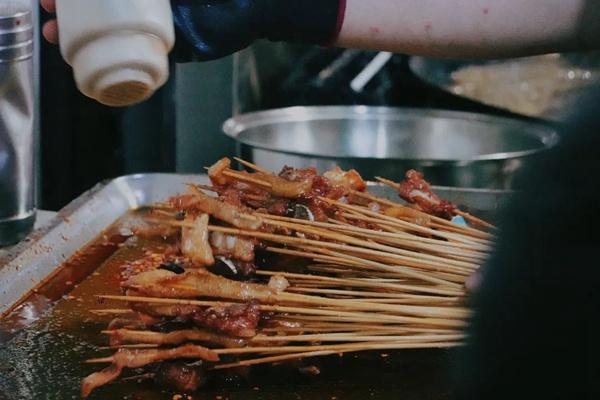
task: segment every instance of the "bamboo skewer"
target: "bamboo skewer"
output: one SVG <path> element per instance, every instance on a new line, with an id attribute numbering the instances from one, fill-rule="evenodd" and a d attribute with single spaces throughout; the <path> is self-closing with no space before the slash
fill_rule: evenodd
<path id="1" fill-rule="evenodd" d="M 356 196 L 362 197 L 379 203 L 393 207 L 403 206 L 403 205 L 362 192 L 352 190 L 351 193 Z M 495 228 L 495 226 L 487 222 L 457 209 L 456 214 L 462 216 L 469 221 L 476 223 L 478 225 L 489 228 Z M 248 168 L 264 174 L 271 174 L 273 173 L 255 164 L 249 162 L 237 157 L 232 157 L 240 164 Z M 399 186 L 397 183 L 380 177 L 375 178 L 385 184 L 392 187 L 397 190 Z M 423 213 L 425 215 L 429 218 L 431 218 L 443 224 L 450 223 L 442 218 Z M 482 233 L 479 231 L 470 227 L 462 227 L 464 231 L 470 232 L 477 235 Z M 411 208 L 411 210 L 420 211 L 413 208 Z"/>
<path id="2" fill-rule="evenodd" d="M 252 237 L 289 245 L 310 245 L 353 253 L 377 257 L 376 260 L 393 260 L 409 266 L 417 267 L 422 269 L 443 272 L 456 273 L 467 276 L 474 270 L 478 268 L 477 264 L 459 263 L 464 265 L 456 265 L 457 261 L 452 261 L 441 259 L 439 261 L 417 258 L 405 255 L 393 253 L 387 253 L 381 249 L 377 250 L 370 248 L 361 247 L 335 243 L 333 242 L 321 241 L 275 234 L 209 225 L 208 229 L 212 232 L 218 232 L 231 235 Z M 193 224 L 185 221 L 160 221 L 167 222 L 174 226 L 189 227 L 193 227 Z M 365 242 L 359 241 L 362 245 Z"/>
<path id="3" fill-rule="evenodd" d="M 440 237 L 449 240 L 453 240 L 469 244 L 489 245 L 490 244 L 489 240 L 466 236 L 466 235 L 436 230 L 418 225 L 413 223 L 407 222 L 397 218 L 391 217 L 374 212 L 365 208 L 342 203 L 338 201 L 320 197 L 321 200 L 340 208 L 366 215 L 374 218 L 377 220 L 382 220 L 405 229 L 423 234 Z"/>
<path id="4" fill-rule="evenodd" d="M 398 305 L 371 303 L 357 300 L 350 303 L 346 301 L 337 299 L 323 297 L 289 293 L 278 293 L 274 294 L 257 295 L 255 299 L 279 304 L 283 304 L 287 302 L 295 304 L 311 305 L 323 307 L 333 307 L 340 310 L 365 311 L 374 312 L 397 313 L 397 314 L 421 317 L 432 318 L 464 319 L 471 314 L 465 309 L 454 307 L 435 307 L 411 305 Z M 171 285 L 173 289 L 194 290 L 194 287 L 182 285 Z"/>
<path id="5" fill-rule="evenodd" d="M 281 321 L 290 322 L 301 321 L 302 326 L 296 327 L 281 326 L 274 328 L 265 328 L 260 331 L 267 333 L 270 332 L 277 332 L 298 331 L 302 332 L 311 331 L 320 331 L 325 330 L 330 333 L 336 330 L 341 332 L 360 331 L 364 334 L 368 332 L 372 334 L 376 332 L 395 332 L 418 333 L 422 334 L 429 333 L 435 333 L 442 334 L 455 333 L 455 330 L 451 329 L 417 327 L 413 327 L 406 325 L 394 325 L 384 324 L 370 325 L 365 323 L 355 322 L 348 323 L 346 322 L 328 322 L 324 319 L 320 317 L 292 315 L 284 315 L 271 319 L 276 322 Z M 105 310 L 93 310 L 105 315 L 120 311 L 113 309 Z M 99 349 L 123 347 L 124 348 L 133 346 L 134 349 L 137 345 L 123 345 L 119 346 L 105 347 Z"/>
<path id="6" fill-rule="evenodd" d="M 456 210 L 455 213 L 460 216 L 461 216 L 470 222 L 490 229 L 498 229 L 496 226 L 486 221 L 476 217 L 466 212 L 460 210 Z"/>
<path id="7" fill-rule="evenodd" d="M 196 190 L 200 189 L 201 190 L 209 191 L 217 193 L 219 192 L 219 189 L 215 187 L 207 185 L 197 184 L 188 184 Z M 246 200 L 250 200 L 263 201 L 264 199 L 263 197 L 259 195 L 255 195 L 248 193 L 242 193 L 242 197 Z"/>
<path id="8" fill-rule="evenodd" d="M 266 250 L 274 253 L 285 254 L 324 260 L 342 260 L 360 268 L 371 267 L 370 270 L 384 271 L 394 273 L 398 276 L 414 278 L 438 285 L 445 286 L 450 286 L 458 288 L 462 288 L 462 285 L 422 273 L 412 269 L 400 266 L 395 266 L 387 265 L 348 255 L 341 257 L 339 253 L 331 253 L 333 257 L 329 258 L 327 255 L 323 256 L 316 253 L 279 249 L 277 248 L 268 247 Z"/>
<path id="9" fill-rule="evenodd" d="M 350 287 L 367 287 L 385 289 L 402 292 L 402 291 L 415 292 L 451 296 L 460 296 L 464 295 L 464 292 L 455 290 L 432 287 L 419 286 L 402 284 L 371 281 L 367 279 L 350 279 L 329 277 L 281 272 L 257 271 L 257 275 L 264 275 L 268 276 L 279 275 L 287 278 L 309 280 L 316 280 L 333 284 L 346 285 Z"/>
<path id="10" fill-rule="evenodd" d="M 412 343 L 408 342 L 400 342 L 392 341 L 388 342 L 360 343 L 353 343 L 334 345 L 308 346 L 281 346 L 236 348 L 232 349 L 218 349 L 212 350 L 219 355 L 237 355 L 257 353 L 284 353 L 289 352 L 289 354 L 280 355 L 261 358 L 244 360 L 235 363 L 215 365 L 211 368 L 214 370 L 267 363 L 292 359 L 320 356 L 370 350 L 388 350 L 403 349 L 426 348 L 446 348 L 460 345 L 462 343 L 455 341 L 435 341 L 431 342 L 415 340 Z M 113 363 L 114 357 L 108 357 L 89 359 L 84 362 L 87 364 L 98 364 Z"/>
<path id="11" fill-rule="evenodd" d="M 277 318 L 282 319 L 289 318 L 290 321 L 295 322 L 307 322 L 313 323 L 342 324 L 370 324 L 375 323 L 383 325 L 388 324 L 396 325 L 400 324 L 403 326 L 415 326 L 410 324 L 404 324 L 392 321 L 376 321 L 378 322 L 370 321 L 356 320 L 351 317 L 341 316 L 334 318 L 329 316 L 319 315 L 307 315 L 295 314 L 288 316 L 280 316 Z M 434 329 L 441 329 L 452 330 L 455 328 L 449 327 L 440 327 L 438 326 Z"/>
<path id="12" fill-rule="evenodd" d="M 366 209 L 357 207 L 359 213 L 349 214 L 343 214 L 347 217 L 366 221 L 381 225 L 387 225 L 398 226 L 405 229 L 410 229 L 434 236 L 442 237 L 448 240 L 456 240 L 464 244 L 460 247 L 457 243 L 451 242 L 442 242 L 439 240 L 429 240 L 426 238 L 415 237 L 414 235 L 403 235 L 408 240 L 433 243 L 443 246 L 470 248 L 475 248 L 481 251 L 486 251 L 489 243 L 487 240 L 475 238 L 466 239 L 460 234 L 452 235 L 453 232 L 444 232 L 422 227 L 418 225 L 407 222 L 400 219 L 379 214 Z M 328 199 L 321 199 L 328 202 L 332 202 L 337 206 L 341 206 L 341 208 L 354 207 Z M 282 220 L 283 217 L 269 216 L 270 219 L 277 220 Z M 374 217 L 372 218 L 360 217 L 360 213 Z M 460 230 L 460 226 L 458 225 L 449 228 L 456 230 Z M 377 231 L 371 231 L 371 235 L 376 234 Z M 295 220 L 296 223 L 301 223 L 301 220 Z M 265 184 L 270 184 L 263 181 L 259 181 Z M 355 227 L 356 231 L 362 228 Z"/>
<path id="13" fill-rule="evenodd" d="M 272 184 L 270 183 L 253 177 L 249 174 L 239 172 L 229 169 L 227 169 L 221 172 L 224 176 L 238 180 L 247 183 L 252 184 L 263 187 L 268 189 L 272 188 Z M 204 168 L 207 169 L 209 168 Z"/>
<path id="14" fill-rule="evenodd" d="M 406 228 L 399 226 L 394 221 L 379 219 L 356 213 L 348 212 L 340 213 L 341 216 L 350 220 L 355 220 L 373 224 L 388 232 L 405 235 L 406 240 L 416 241 L 426 243 L 431 243 L 473 250 L 483 252 L 489 251 L 491 244 L 485 244 L 470 242 L 458 242 L 448 238 L 447 242 L 427 237 L 423 237 L 414 235 L 407 232 Z M 436 236 L 434 234 L 429 236 Z"/>
<path id="15" fill-rule="evenodd" d="M 396 299 L 378 298 L 373 299 L 369 299 L 369 302 L 374 303 L 390 304 L 415 305 L 428 306 L 443 307 L 447 306 L 450 307 L 463 306 L 462 301 L 458 299 L 454 298 L 449 298 L 436 300 L 424 298 L 422 299 Z M 345 299 L 350 302 L 355 301 L 354 299 Z"/>
<path id="16" fill-rule="evenodd" d="M 347 262 L 356 264 L 361 260 L 368 260 L 390 267 L 402 267 L 424 272 L 434 277 L 445 277 L 445 280 L 461 283 L 461 285 L 468 276 L 477 268 L 471 269 L 455 266 L 440 266 L 424 264 L 402 262 L 396 257 L 392 255 L 386 255 L 379 251 L 373 252 L 354 251 L 354 247 L 349 247 L 342 252 L 337 249 L 333 250 L 328 247 L 326 248 L 306 245 L 304 246 L 293 246 L 303 249 L 304 251 L 342 258 Z M 375 268 L 380 269 L 385 268 L 380 266 L 366 265 L 365 263 L 358 265 L 362 268 Z M 386 272 L 395 272 L 391 270 Z"/>
<path id="17" fill-rule="evenodd" d="M 387 238 L 382 235 L 365 233 L 349 232 L 343 227 L 339 231 L 348 233 L 354 236 L 361 237 L 366 240 L 371 240 L 384 245 L 393 246 L 416 252 L 426 252 L 434 256 L 441 257 L 447 260 L 449 259 L 474 264 L 478 264 L 487 259 L 488 255 L 484 253 L 475 251 L 460 249 L 460 248 L 443 245 L 421 243 L 417 241 L 409 239 Z M 383 232 L 389 234 L 391 232 Z"/>
<path id="18" fill-rule="evenodd" d="M 438 229 L 453 233 L 462 234 L 465 232 L 461 229 L 461 226 L 456 224 L 451 225 L 436 223 L 438 222 L 432 222 L 430 225 L 431 228 Z"/>
<path id="19" fill-rule="evenodd" d="M 272 174 L 272 172 L 264 169 L 254 164 L 242 159 L 237 157 L 233 157 L 237 162 L 246 167 L 250 169 L 252 169 L 260 173 L 267 174 Z"/>
<path id="20" fill-rule="evenodd" d="M 418 266 L 425 269 L 432 269 L 436 271 L 443 271 L 455 272 L 459 270 L 459 266 L 449 265 L 441 262 L 417 259 L 399 254 L 390 254 L 380 250 L 375 250 L 368 248 L 315 240 L 271 234 L 267 233 L 214 226 L 209 226 L 209 231 L 225 233 L 226 234 L 253 237 L 286 244 L 291 244 L 310 245 L 332 249 L 357 253 L 365 255 L 374 255 L 396 260 L 407 265 Z M 471 268 L 476 269 L 478 265 L 472 265 Z M 464 274 L 469 276 L 469 273 Z"/>
<path id="21" fill-rule="evenodd" d="M 402 335 L 398 335 L 388 332 L 382 332 L 357 331 L 353 332 L 321 333 L 290 335 L 280 335 L 276 336 L 264 335 L 257 335 L 250 339 L 251 342 L 261 343 L 274 342 L 347 342 L 384 342 L 405 343 L 416 342 L 459 341 L 465 339 L 465 334 L 423 334 L 410 336 Z M 107 347 L 110 348 L 125 348 L 134 349 L 155 348 L 159 345 L 150 343 L 143 343 L 141 344 L 126 344 Z M 247 349 L 239 348 L 236 350 L 215 351 L 222 354 L 237 354 L 251 351 Z M 135 331 L 136 335 L 152 337 L 158 333 L 151 331 Z M 250 348 L 254 352 L 267 352 L 271 350 L 271 347 L 255 347 Z M 295 350 L 296 347 L 287 346 L 286 350 Z M 111 335 L 113 331 L 104 331 L 101 333 Z"/>
<path id="22" fill-rule="evenodd" d="M 411 278 L 419 281 L 423 281 L 443 286 L 453 286 L 459 288 L 463 287 L 464 280 L 464 276 L 470 274 L 468 270 L 453 268 L 455 272 L 451 272 L 429 270 L 425 273 L 415 269 L 395 264 L 386 264 L 350 254 L 346 254 L 326 249 L 317 249 L 308 247 L 307 250 L 324 253 L 324 254 L 342 258 L 354 263 L 362 268 L 368 267 L 387 272 L 396 273 L 404 278 Z"/>
<path id="23" fill-rule="evenodd" d="M 429 310 L 431 313 L 427 310 L 423 310 L 425 316 L 409 316 L 390 314 L 385 314 L 361 311 L 350 311 L 291 306 L 267 305 L 259 305 L 260 311 L 267 311 L 283 313 L 294 313 L 335 317 L 348 317 L 377 322 L 381 322 L 385 321 L 403 323 L 414 323 L 426 325 L 454 327 L 459 328 L 465 324 L 462 319 L 449 319 L 459 314 L 464 314 L 464 311 L 457 311 L 449 310 L 448 317 L 445 318 L 440 316 L 444 310 Z M 97 297 L 108 300 L 116 300 L 139 303 L 179 305 L 193 305 L 211 307 L 221 307 L 236 304 L 232 302 L 189 300 L 132 296 L 103 295 Z M 360 310 L 361 307 L 357 307 L 353 304 L 352 309 Z M 416 306 L 403 306 L 410 307 L 416 313 Z M 428 314 L 441 314 L 437 316 L 426 315 Z M 379 304 L 375 304 L 372 306 L 379 306 Z"/>
<path id="24" fill-rule="evenodd" d="M 104 309 L 100 310 L 90 310 L 91 313 L 98 315 L 118 315 L 133 314 L 133 311 L 129 309 Z"/>
<path id="25" fill-rule="evenodd" d="M 495 226 L 485 221 L 480 219 L 460 210 L 456 210 L 455 213 L 463 217 L 468 221 L 473 223 L 477 225 L 489 228 L 496 229 Z M 397 183 L 387 179 L 380 177 L 376 177 L 376 180 L 389 186 L 394 188 L 394 189 L 398 190 L 400 185 Z"/>
<path id="26" fill-rule="evenodd" d="M 406 342 L 415 342 L 422 341 L 429 342 L 442 341 L 446 342 L 451 341 L 459 341 L 465 338 L 465 334 L 435 335 L 420 335 L 414 336 L 392 335 L 366 335 L 362 332 L 358 333 L 337 333 L 315 334 L 291 335 L 274 336 L 260 335 L 253 337 L 250 341 L 259 343 L 270 342 L 279 342 L 283 341 L 290 342 L 338 342 L 342 341 L 361 342 L 379 342 L 388 341 L 397 343 Z"/>
<path id="27" fill-rule="evenodd" d="M 402 204 L 396 203 L 367 194 L 363 192 L 351 191 L 352 194 L 378 202 L 387 205 L 394 207 L 403 206 Z M 462 211 L 458 210 L 457 209 L 456 214 L 462 216 L 469 221 L 481 226 L 489 228 L 495 228 L 495 226 L 489 223 Z M 255 164 L 249 162 L 237 157 L 233 157 L 237 162 L 246 167 L 260 173 L 267 174 L 271 174 L 273 173 Z M 383 178 L 377 177 L 377 180 L 398 190 L 398 184 L 392 181 Z M 465 231 L 469 232 L 475 235 L 480 235 L 481 231 L 468 227 L 461 227 Z M 433 219 L 443 224 L 450 223 L 442 218 L 422 213 Z M 254 182 L 250 182 L 259 184 L 260 186 L 271 187 L 269 182 L 260 181 L 260 183 Z M 231 171 L 226 171 L 225 175 L 231 175 Z M 233 177 L 239 180 L 239 176 L 229 176 Z M 418 210 L 411 208 L 413 210 L 418 211 Z"/>
<path id="28" fill-rule="evenodd" d="M 459 346 L 460 342 L 436 342 L 432 343 L 387 343 L 357 344 L 341 345 L 337 347 L 331 346 L 333 350 L 305 351 L 318 346 L 303 346 L 304 352 L 295 353 L 278 356 L 274 356 L 245 360 L 227 364 L 223 364 L 213 367 L 214 370 L 233 368 L 243 366 L 248 366 L 283 361 L 297 359 L 304 359 L 314 357 L 365 351 L 380 350 L 418 349 L 429 348 L 447 348 Z"/>
<path id="29" fill-rule="evenodd" d="M 331 295 L 337 295 L 355 297 L 365 297 L 369 298 L 369 302 L 381 300 L 395 299 L 402 300 L 418 300 L 434 302 L 438 301 L 439 302 L 458 301 L 459 297 L 450 298 L 446 297 L 426 296 L 419 295 L 417 296 L 413 296 L 397 293 L 364 291 L 348 290 L 326 289 L 320 289 L 297 287 L 291 287 L 287 289 L 294 292 L 307 293 Z M 354 299 L 346 299 L 346 301 L 354 301 Z"/>
<path id="30" fill-rule="evenodd" d="M 440 225 L 447 227 L 455 227 L 461 232 L 478 237 L 485 238 L 490 235 L 486 233 L 471 227 L 465 226 L 457 225 L 450 221 L 424 212 L 415 208 L 372 195 L 368 193 L 356 191 L 351 191 L 351 194 L 358 197 L 372 201 L 385 206 L 392 207 L 409 208 L 412 212 L 416 212 L 431 220 L 436 222 Z M 494 226 L 482 220 L 477 219 L 478 225 L 487 227 L 489 228 Z M 457 210 L 456 214 L 464 217 L 464 216 L 468 214 Z"/>
<path id="31" fill-rule="evenodd" d="M 442 257 L 425 254 L 414 251 L 405 250 L 390 246 L 383 245 L 375 243 L 369 243 L 351 236 L 332 233 L 323 229 L 314 228 L 305 226 L 305 224 L 295 222 L 293 223 L 284 221 L 282 218 L 273 219 L 263 214 L 258 215 L 263 218 L 264 222 L 274 226 L 281 226 L 307 233 L 312 233 L 319 236 L 341 241 L 349 244 L 360 245 L 371 248 L 386 251 L 397 254 L 420 258 L 431 261 L 439 261 L 444 260 L 452 265 L 458 265 L 462 266 L 473 267 L 473 263 L 447 260 Z M 310 225 L 315 226 L 332 227 L 331 224 L 321 223 L 311 223 Z"/>
<path id="32" fill-rule="evenodd" d="M 312 321 L 304 319 L 301 327 L 288 327 L 268 328 L 262 329 L 262 333 L 293 332 L 337 332 L 358 332 L 363 333 L 367 332 L 372 334 L 379 333 L 413 333 L 423 334 L 428 333 L 444 334 L 456 333 L 454 330 L 412 327 L 403 325 L 373 325 L 357 323 L 325 323 L 317 321 Z M 286 321 L 295 321 L 292 317 Z"/>
<path id="33" fill-rule="evenodd" d="M 159 345 L 153 344 L 122 344 L 120 345 L 99 347 L 98 350 L 130 349 L 155 349 L 159 347 Z"/>
<path id="34" fill-rule="evenodd" d="M 348 278 L 366 278 L 374 276 L 374 271 L 368 268 L 353 268 L 352 265 L 347 265 L 323 262 L 309 265 L 305 268 L 311 272 L 319 274 L 324 273 L 331 275 L 331 274 L 340 276 L 344 276 Z M 395 282 L 402 283 L 409 283 L 409 280 L 395 273 L 375 272 L 377 277 L 391 279 Z M 410 282 L 414 284 L 418 282 Z"/>
<path id="35" fill-rule="evenodd" d="M 346 265 L 335 264 L 326 262 L 316 264 L 312 264 L 305 267 L 311 272 L 318 273 L 322 273 L 340 275 L 344 275 L 351 278 L 364 277 L 372 277 L 374 272 L 369 269 L 356 269 L 350 268 Z M 398 274 L 392 273 L 388 273 L 378 272 L 377 276 L 384 278 L 399 278 Z"/>

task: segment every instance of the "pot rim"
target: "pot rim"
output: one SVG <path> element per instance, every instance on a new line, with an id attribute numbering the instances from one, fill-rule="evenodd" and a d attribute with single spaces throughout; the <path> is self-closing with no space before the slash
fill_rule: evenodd
<path id="1" fill-rule="evenodd" d="M 255 148 L 274 152 L 318 159 L 363 160 L 380 160 L 411 162 L 434 165 L 448 165 L 465 166 L 473 163 L 489 161 L 502 161 L 521 158 L 548 151 L 559 143 L 559 136 L 553 125 L 548 123 L 527 121 L 515 118 L 501 117 L 478 113 L 432 109 L 406 108 L 356 105 L 358 106 L 298 106 L 260 111 L 243 114 L 233 117 L 224 122 L 222 129 L 225 134 L 241 144 Z M 276 123 L 289 122 L 304 122 L 316 120 L 347 119 L 370 119 L 376 117 L 390 120 L 406 118 L 406 116 L 412 117 L 439 117 L 447 119 L 456 119 L 465 121 L 513 125 L 517 128 L 527 128 L 529 134 L 537 137 L 540 141 L 542 146 L 535 149 L 506 152 L 491 153 L 465 159 L 449 159 L 392 157 L 355 156 L 312 154 L 291 149 L 285 149 L 240 137 L 243 133 L 249 129 Z"/>

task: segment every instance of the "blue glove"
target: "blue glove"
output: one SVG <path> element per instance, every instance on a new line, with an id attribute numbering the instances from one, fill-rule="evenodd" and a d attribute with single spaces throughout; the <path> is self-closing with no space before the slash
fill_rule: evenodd
<path id="1" fill-rule="evenodd" d="M 178 39 L 174 55 L 176 61 L 211 60 L 232 54 L 248 46 L 258 39 L 325 45 L 333 43 L 339 34 L 345 10 L 345 0 L 171 0 Z"/>

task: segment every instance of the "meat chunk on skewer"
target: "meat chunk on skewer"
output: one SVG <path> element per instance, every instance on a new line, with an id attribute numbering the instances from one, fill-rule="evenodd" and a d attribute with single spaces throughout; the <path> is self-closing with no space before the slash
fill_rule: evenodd
<path id="1" fill-rule="evenodd" d="M 276 293 L 280 293 L 283 292 L 290 287 L 290 284 L 288 280 L 284 277 L 280 275 L 275 275 L 270 278 L 268 285 L 268 287 L 275 291 Z"/>
<path id="2" fill-rule="evenodd" d="M 398 191 L 401 198 L 410 203 L 416 205 L 423 211 L 432 215 L 447 219 L 451 219 L 455 214 L 457 209 L 455 205 L 448 201 L 442 199 L 432 192 L 430 185 L 424 178 L 424 175 L 414 170 L 411 170 L 406 173 L 406 179 L 399 184 Z"/>
<path id="3" fill-rule="evenodd" d="M 256 329 L 260 319 L 260 311 L 258 303 L 254 300 L 246 304 L 233 305 L 228 307 L 212 307 L 197 313 L 193 316 L 193 320 L 197 325 L 213 329 L 238 337 L 252 337 L 256 335 Z"/>
<path id="4" fill-rule="evenodd" d="M 122 263 L 119 268 L 119 280 L 125 281 L 132 276 L 142 272 L 159 268 L 170 265 L 176 265 L 184 269 L 190 265 L 189 260 L 179 254 L 179 246 L 170 246 L 163 250 L 157 249 L 147 250 L 142 257 L 132 260 L 127 260 Z"/>
<path id="5" fill-rule="evenodd" d="M 194 220 L 194 227 L 190 228 L 186 227 L 182 228 L 182 236 L 181 249 L 183 254 L 188 257 L 194 262 L 195 266 L 209 266 L 215 263 L 211 247 L 208 240 L 209 236 L 208 228 L 209 218 L 208 214 L 203 214 Z"/>
<path id="6" fill-rule="evenodd" d="M 307 193 L 311 190 L 314 180 L 314 176 L 305 176 L 298 180 L 289 180 L 275 175 L 269 174 L 257 173 L 257 178 L 268 183 L 272 186 L 266 190 L 275 196 L 289 199 L 293 199 L 297 198 L 303 194 Z"/>
<path id="7" fill-rule="evenodd" d="M 155 382 L 162 386 L 166 386 L 181 392 L 188 393 L 192 393 L 198 390 L 206 381 L 206 376 L 201 367 L 190 366 L 180 363 L 161 363 L 158 367 L 154 375 Z"/>
<path id="8" fill-rule="evenodd" d="M 278 175 L 281 178 L 291 182 L 300 182 L 309 181 L 313 179 L 318 176 L 318 172 L 316 168 L 312 167 L 302 168 L 295 168 L 288 166 L 284 166 Z"/>
<path id="9" fill-rule="evenodd" d="M 321 176 L 319 176 L 316 169 L 312 167 L 301 169 L 286 167 L 280 172 L 279 177 L 291 182 L 301 182 L 307 185 L 310 183 L 310 187 L 305 187 L 304 190 L 296 192 L 292 198 L 297 198 L 303 196 L 316 195 L 328 197 L 336 200 L 346 195 L 352 190 L 363 191 L 366 189 L 366 184 L 358 172 L 354 170 L 345 171 L 338 167 L 326 172 Z"/>
<path id="10" fill-rule="evenodd" d="M 284 167 L 278 175 L 261 171 L 250 174 L 246 172 L 254 181 L 264 183 L 258 186 L 238 181 L 233 177 L 223 174 L 230 167 L 230 160 L 224 159 L 212 166 L 209 171 L 213 184 L 217 185 L 214 189 L 219 194 L 222 201 L 240 207 L 248 206 L 256 210 L 282 216 L 289 215 L 297 205 L 305 206 L 310 212 L 314 220 L 325 221 L 335 213 L 334 207 L 319 199 L 323 197 L 338 200 L 348 195 L 353 191 L 365 191 L 366 183 L 356 170 L 345 171 L 337 167 L 320 176 L 314 167 L 302 168 Z"/>
<path id="11" fill-rule="evenodd" d="M 213 165 L 208 169 L 208 175 L 214 185 L 219 186 L 223 186 L 227 184 L 229 180 L 226 176 L 223 175 L 223 172 L 229 169 L 231 165 L 231 160 L 228 158 L 222 158 Z"/>
<path id="12" fill-rule="evenodd" d="M 123 344 L 141 344 L 172 345 L 177 345 L 189 342 L 200 342 L 219 345 L 229 348 L 237 348 L 242 347 L 246 344 L 245 340 L 233 337 L 229 337 L 204 330 L 196 329 L 179 330 L 166 333 L 149 331 L 143 331 L 124 329 L 117 329 L 104 332 L 110 336 L 110 346 L 117 346 Z"/>
<path id="13" fill-rule="evenodd" d="M 381 213 L 388 216 L 400 219 L 403 219 L 422 226 L 428 226 L 431 221 L 431 216 L 425 212 L 414 209 L 409 207 L 404 206 L 402 207 L 389 207 L 382 210 Z"/>
<path id="14" fill-rule="evenodd" d="M 273 296 L 277 294 L 275 290 L 265 285 L 252 283 L 234 281 L 213 274 L 205 270 L 193 270 L 180 275 L 164 270 L 155 270 L 136 275 L 122 285 L 126 288 L 133 289 L 142 294 L 156 297 L 190 299 L 201 297 L 236 300 L 243 301 L 256 300 L 269 303 L 273 303 Z"/>
<path id="15" fill-rule="evenodd" d="M 209 196 L 198 190 L 196 190 L 193 194 L 189 194 L 175 197 L 170 200 L 171 205 L 178 210 L 188 213 L 193 214 L 203 213 L 208 214 L 219 220 L 226 222 L 241 229 L 257 230 L 262 225 L 262 221 L 259 217 L 246 213 L 239 207 L 228 203 L 222 202 L 215 198 Z"/>
<path id="16" fill-rule="evenodd" d="M 348 171 L 345 171 L 338 167 L 331 170 L 324 173 L 323 176 L 329 180 L 334 186 L 340 187 L 348 191 L 354 190 L 359 191 L 364 191 L 367 187 L 366 183 L 361 176 L 357 171 L 353 169 Z"/>
<path id="17" fill-rule="evenodd" d="M 230 306 L 205 308 L 200 306 L 180 305 L 157 306 L 145 303 L 133 303 L 132 308 L 143 311 L 149 315 L 159 318 L 181 322 L 194 322 L 198 327 L 207 328 L 226 334 L 230 336 L 204 331 L 191 330 L 185 331 L 177 331 L 170 334 L 163 334 L 156 332 L 143 332 L 127 330 L 118 330 L 104 332 L 111 336 L 111 345 L 127 342 L 153 344 L 178 344 L 187 341 L 195 341 L 221 345 L 227 347 L 237 347 L 244 344 L 237 338 L 251 337 L 255 335 L 256 328 L 261 316 L 258 303 L 252 301 L 246 304 L 235 304 Z"/>
<path id="18" fill-rule="evenodd" d="M 81 393 L 84 398 L 89 396 L 94 389 L 107 384 L 118 378 L 124 368 L 140 368 L 161 361 L 179 359 L 200 359 L 214 362 L 219 361 L 219 357 L 214 351 L 200 346 L 192 345 L 187 345 L 176 348 L 170 349 L 134 350 L 121 349 L 114 354 L 111 359 L 112 365 L 99 372 L 94 373 L 85 378 L 82 382 Z"/>
<path id="19" fill-rule="evenodd" d="M 146 303 L 132 303 L 131 308 L 141 314 L 154 319 L 154 323 L 148 325 L 152 326 L 160 324 L 165 319 L 177 318 L 185 321 L 189 320 L 194 313 L 201 309 L 201 307 L 190 305 L 157 305 Z M 126 292 L 130 296 L 134 296 L 141 295 L 142 293 L 131 291 Z"/>
<path id="20" fill-rule="evenodd" d="M 112 320 L 109 324 L 107 330 L 130 329 L 146 329 L 148 325 L 140 317 L 134 318 L 135 317 L 126 318 L 120 317 Z"/>
<path id="21" fill-rule="evenodd" d="M 210 243 L 213 247 L 214 254 L 220 256 L 246 262 L 251 262 L 255 259 L 254 246 L 254 242 L 251 240 L 232 235 L 225 234 L 220 232 L 212 232 L 210 235 Z"/>
<path id="22" fill-rule="evenodd" d="M 112 365 L 98 372 L 92 374 L 83 379 L 81 387 L 81 397 L 86 398 L 97 388 L 103 386 L 117 379 L 120 375 L 124 367 L 116 364 L 110 364 Z"/>

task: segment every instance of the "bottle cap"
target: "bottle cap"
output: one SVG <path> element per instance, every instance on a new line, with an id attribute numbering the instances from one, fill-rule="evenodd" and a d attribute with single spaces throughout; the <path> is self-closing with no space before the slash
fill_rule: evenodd
<path id="1" fill-rule="evenodd" d="M 10 8 L 4 9 L 0 6 L 0 62 L 9 62 L 23 60 L 31 57 L 33 53 L 33 29 L 31 13 L 28 11 L 17 11 Z"/>
<path id="2" fill-rule="evenodd" d="M 119 107 L 127 106 L 139 103 L 147 99 L 160 87 L 164 84 L 169 75 L 168 66 L 168 48 L 160 38 L 151 34 L 126 31 L 113 31 L 88 42 L 67 57 L 71 62 L 79 89 L 86 95 L 108 106 Z"/>
<path id="3" fill-rule="evenodd" d="M 142 70 L 126 69 L 120 69 L 108 73 L 102 76 L 96 84 L 98 92 L 97 96 L 97 100 L 103 104 L 115 107 L 121 107 L 137 103 L 146 99 L 152 95 L 155 89 L 155 82 L 151 75 Z"/>

